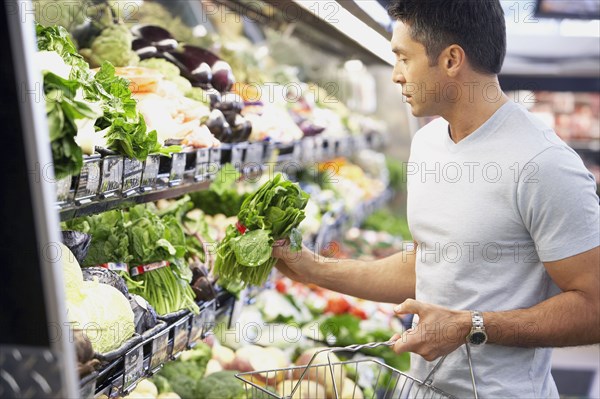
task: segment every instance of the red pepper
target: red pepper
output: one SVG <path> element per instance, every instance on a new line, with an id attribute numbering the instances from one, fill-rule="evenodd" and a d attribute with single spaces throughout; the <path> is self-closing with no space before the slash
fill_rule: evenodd
<path id="1" fill-rule="evenodd" d="M 367 319 L 367 315 L 365 311 L 361 309 L 356 307 L 352 307 L 349 312 L 351 314 L 361 319 L 361 320 L 365 320 Z"/>
<path id="2" fill-rule="evenodd" d="M 246 226 L 245 226 L 238 221 L 237 223 L 236 221 L 236 227 L 239 233 L 243 235 L 247 230 Z"/>
<path id="3" fill-rule="evenodd" d="M 329 299 L 325 308 L 325 312 L 330 312 L 334 314 L 339 315 L 348 312 L 350 308 L 350 304 L 344 297 L 338 296 L 340 297 L 334 297 Z"/>
<path id="4" fill-rule="evenodd" d="M 278 280 L 275 285 L 276 290 L 281 293 L 285 294 L 287 290 L 287 284 L 282 280 Z"/>

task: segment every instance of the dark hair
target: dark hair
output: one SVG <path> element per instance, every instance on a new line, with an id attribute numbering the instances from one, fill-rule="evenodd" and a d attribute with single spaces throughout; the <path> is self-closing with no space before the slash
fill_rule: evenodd
<path id="1" fill-rule="evenodd" d="M 387 9 L 391 17 L 409 25 L 411 30 L 411 38 L 425 46 L 431 65 L 436 62 L 442 50 L 453 44 L 457 44 L 463 48 L 473 68 L 478 72 L 492 74 L 498 74 L 502 66 L 506 52 L 506 31 L 504 14 L 499 0 L 394 0 Z"/>

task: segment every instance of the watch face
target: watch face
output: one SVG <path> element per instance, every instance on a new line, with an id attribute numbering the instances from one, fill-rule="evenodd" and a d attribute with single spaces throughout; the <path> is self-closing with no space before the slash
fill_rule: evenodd
<path id="1" fill-rule="evenodd" d="M 481 332 L 474 332 L 470 337 L 470 343 L 474 344 L 475 345 L 480 345 L 486 342 L 487 341 L 487 337 L 485 333 Z"/>

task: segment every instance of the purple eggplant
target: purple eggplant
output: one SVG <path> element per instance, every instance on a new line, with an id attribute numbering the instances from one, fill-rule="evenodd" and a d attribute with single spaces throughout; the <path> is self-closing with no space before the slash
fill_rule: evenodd
<path id="1" fill-rule="evenodd" d="M 152 43 L 157 43 L 168 39 L 174 40 L 173 36 L 165 29 L 161 27 L 153 25 L 137 25 L 131 28 L 131 32 L 135 37 L 142 38 Z"/>
<path id="2" fill-rule="evenodd" d="M 145 39 L 140 38 L 136 38 L 132 43 L 132 48 L 141 59 L 145 59 L 154 57 L 158 56 L 158 49 Z"/>
<path id="3" fill-rule="evenodd" d="M 233 73 L 229 64 L 223 61 L 217 61 L 212 67 L 212 72 L 213 74 L 211 82 L 212 86 L 217 90 L 222 93 L 229 91 L 235 82 L 235 77 L 234 79 Z"/>
<path id="4" fill-rule="evenodd" d="M 213 106 L 225 113 L 226 112 L 233 112 L 237 114 L 241 113 L 244 106 L 244 102 L 241 96 L 237 94 L 232 93 L 228 93 L 221 96 L 221 101 Z"/>
<path id="5" fill-rule="evenodd" d="M 299 124 L 299 128 L 303 131 L 304 136 L 313 136 L 317 135 L 321 133 L 325 130 L 325 127 L 320 126 L 314 124 L 308 120 L 304 120 Z"/>
<path id="6" fill-rule="evenodd" d="M 205 90 L 206 95 L 209 97 L 210 101 L 211 109 L 213 109 L 217 107 L 215 106 L 221 102 L 221 93 L 214 89 L 214 88 L 210 87 L 210 88 Z"/>
<path id="7" fill-rule="evenodd" d="M 226 121 L 225 117 L 221 111 L 215 109 L 211 112 L 207 121 L 206 120 L 206 125 L 211 132 L 216 138 L 222 142 L 226 143 L 230 142 L 232 135 L 232 131 L 231 127 L 227 121 Z"/>
<path id="8" fill-rule="evenodd" d="M 191 75 L 193 76 L 195 81 L 201 84 L 207 85 L 211 83 L 212 77 L 212 71 L 210 67 L 207 63 L 203 62 L 193 70 L 190 71 Z"/>
<path id="9" fill-rule="evenodd" d="M 247 120 L 243 117 L 241 115 L 237 115 L 234 126 L 232 130 L 232 142 L 242 142 L 247 141 L 252 131 L 252 126 L 251 122 Z"/>

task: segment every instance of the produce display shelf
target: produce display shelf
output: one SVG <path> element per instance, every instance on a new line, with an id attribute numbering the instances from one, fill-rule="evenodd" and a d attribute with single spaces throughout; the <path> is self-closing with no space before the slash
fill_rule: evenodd
<path id="1" fill-rule="evenodd" d="M 324 162 L 340 156 L 349 156 L 361 149 L 382 147 L 383 143 L 381 136 L 375 133 L 362 135 L 331 138 L 318 136 L 306 137 L 299 141 L 287 144 L 263 142 L 257 143 L 240 143 L 227 145 L 217 148 L 190 149 L 168 156 L 151 155 L 143 162 L 113 155 L 102 157 L 97 155 L 88 157 L 84 160 L 84 165 L 79 176 L 65 178 L 56 182 L 57 201 L 56 205 L 62 221 L 84 216 L 132 206 L 137 204 L 178 197 L 188 193 L 207 189 L 223 164 L 230 163 L 240 171 L 244 178 L 257 178 L 262 174 L 277 170 L 284 171 L 303 168 L 317 162 Z"/>
<path id="2" fill-rule="evenodd" d="M 318 250 L 331 249 L 331 243 L 343 236 L 343 233 L 351 226 L 360 226 L 369 215 L 381 208 L 391 199 L 393 194 L 390 189 L 386 189 L 379 195 L 367 201 L 360 203 L 356 208 L 349 212 L 345 211 L 334 213 L 326 212 L 322 218 L 322 225 L 319 231 L 313 239 L 307 245 L 311 248 Z"/>
<path id="3" fill-rule="evenodd" d="M 218 300 L 214 299 L 210 301 L 199 303 L 200 313 L 195 315 L 188 312 L 181 316 L 166 323 L 162 322 L 160 328 L 155 328 L 143 334 L 140 340 L 133 346 L 128 345 L 124 350 L 116 349 L 123 353 L 108 362 L 99 370 L 80 379 L 80 397 L 85 398 L 107 398 L 125 395 L 133 390 L 141 379 L 150 377 L 160 370 L 166 363 L 175 359 L 184 351 L 192 348 L 206 336 L 213 328 L 218 310 Z"/>

